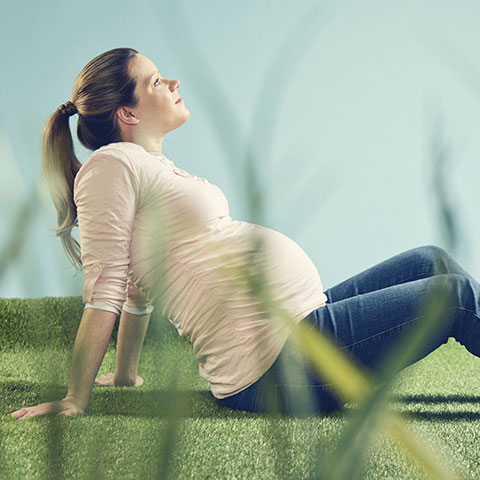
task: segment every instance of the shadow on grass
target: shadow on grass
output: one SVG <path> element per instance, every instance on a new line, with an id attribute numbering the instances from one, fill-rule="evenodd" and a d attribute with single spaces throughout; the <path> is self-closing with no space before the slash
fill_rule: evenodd
<path id="1" fill-rule="evenodd" d="M 403 413 L 403 417 L 407 419 L 414 420 L 434 421 L 451 422 L 467 421 L 478 422 L 480 419 L 480 412 L 459 411 L 455 412 L 431 412 L 427 411 L 421 412 L 407 412 Z"/>
<path id="2" fill-rule="evenodd" d="M 217 404 L 214 398 L 209 390 L 202 391 L 189 389 L 169 390 L 143 390 L 143 386 L 134 390 L 129 387 L 104 387 L 94 385 L 86 416 L 105 416 L 110 415 L 149 418 L 187 418 L 191 417 L 200 418 L 267 418 L 279 416 L 274 413 L 257 413 L 235 410 Z M 60 398 L 64 393 L 65 387 L 61 385 L 40 385 L 34 382 L 17 382 L 0 382 L 0 392 L 1 398 L 8 399 L 13 403 L 42 401 L 38 392 L 43 388 L 47 388 Z M 406 404 L 425 404 L 436 405 L 457 403 L 464 404 L 470 403 L 478 405 L 480 401 L 480 396 L 444 395 L 395 395 L 391 401 Z M 480 421 L 480 411 L 449 411 L 442 412 L 420 411 L 409 411 L 401 413 L 410 419 L 440 421 Z M 347 404 L 341 410 L 304 415 L 299 415 L 298 418 L 312 417 L 323 418 L 345 417 L 355 408 Z M 24 396 L 29 392 L 33 395 L 30 399 Z M 297 418 L 294 414 L 282 418 Z"/>
<path id="3" fill-rule="evenodd" d="M 129 387 L 106 387 L 94 385 L 85 416 L 104 416 L 108 415 L 150 418 L 187 418 L 191 417 L 200 418 L 254 418 L 269 417 L 287 418 L 276 413 L 259 413 L 234 410 L 218 404 L 209 390 L 203 391 L 188 389 L 167 390 L 143 390 L 144 386 L 133 389 Z M 61 398 L 65 393 L 65 386 L 56 384 L 48 385 L 35 382 L 7 382 L 0 382 L 0 395 L 7 403 L 16 405 L 21 408 L 20 404 L 40 403 L 51 400 L 43 398 L 39 391 L 48 391 L 56 398 Z M 348 413 L 349 407 L 345 406 L 342 410 L 308 414 L 307 417 L 343 417 Z M 11 412 L 3 405 L 3 414 Z M 291 415 L 292 419 L 297 415 Z"/>
<path id="4" fill-rule="evenodd" d="M 474 403 L 478 404 L 480 401 L 480 396 L 464 395 L 397 395 L 392 397 L 392 400 L 400 402 L 409 403 L 428 403 L 432 404 L 449 403 Z"/>

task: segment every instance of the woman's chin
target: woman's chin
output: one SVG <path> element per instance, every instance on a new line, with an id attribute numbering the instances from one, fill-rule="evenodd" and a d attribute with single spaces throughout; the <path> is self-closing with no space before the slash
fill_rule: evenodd
<path id="1" fill-rule="evenodd" d="M 190 116 L 190 112 L 187 110 L 188 113 L 180 118 L 178 120 L 174 126 L 167 131 L 172 131 L 177 129 L 187 122 Z"/>
<path id="2" fill-rule="evenodd" d="M 190 117 L 190 112 L 185 106 L 184 111 L 185 109 L 185 113 L 182 117 L 182 122 L 179 126 L 183 125 Z"/>

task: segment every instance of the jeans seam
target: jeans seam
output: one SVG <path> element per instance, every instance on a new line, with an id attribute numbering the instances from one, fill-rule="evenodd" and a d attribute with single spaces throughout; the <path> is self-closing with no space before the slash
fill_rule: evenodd
<path id="1" fill-rule="evenodd" d="M 391 331 L 395 330 L 396 329 L 402 328 L 406 325 L 411 323 L 417 320 L 427 316 L 429 314 L 423 314 L 425 315 L 421 315 L 403 323 L 382 331 L 361 340 L 357 342 L 341 347 L 338 348 L 343 349 L 349 348 L 353 346 L 367 341 Z M 442 311 L 444 311 L 458 308 L 462 308 L 461 307 L 453 306 L 455 307 L 450 307 Z"/>
<path id="2" fill-rule="evenodd" d="M 479 320 L 480 320 L 480 316 L 478 315 L 473 311 L 469 309 L 463 307 L 457 306 L 458 307 L 454 307 L 452 308 L 457 308 L 464 311 L 468 312 L 472 314 Z"/>
<path id="3" fill-rule="evenodd" d="M 388 288 L 410 282 L 418 279 L 429 278 L 432 276 L 437 276 L 435 275 L 428 275 L 429 271 L 425 271 L 425 272 L 416 275 L 408 278 L 408 279 L 400 283 L 395 283 L 391 285 L 379 289 L 373 290 L 371 290 L 367 292 L 357 294 L 350 297 L 347 297 L 341 300 L 334 300 L 331 296 L 331 289 L 332 287 L 328 289 L 329 291 L 330 300 L 331 300 L 330 304 L 336 303 L 337 301 L 341 301 L 346 300 L 352 298 L 356 296 L 363 295 L 377 291 L 380 291 L 385 289 Z M 436 275 L 440 275 L 442 274 L 438 274 Z M 328 299 L 328 294 L 327 297 Z"/>

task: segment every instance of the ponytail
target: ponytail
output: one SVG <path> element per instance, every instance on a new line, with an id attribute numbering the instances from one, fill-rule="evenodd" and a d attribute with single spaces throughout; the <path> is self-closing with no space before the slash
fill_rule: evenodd
<path id="1" fill-rule="evenodd" d="M 80 252 L 80 245 L 71 235 L 72 228 L 77 225 L 77 213 L 73 198 L 73 184 L 76 174 L 82 165 L 74 154 L 73 141 L 69 125 L 69 117 L 76 109 L 73 103 L 68 102 L 58 108 L 50 117 L 45 126 L 43 134 L 43 150 L 42 154 L 43 172 L 47 182 L 52 200 L 57 211 L 57 223 L 56 236 L 60 237 L 65 252 L 75 268 L 79 269 L 83 268 Z"/>
<path id="2" fill-rule="evenodd" d="M 119 107 L 124 106 L 134 107 L 139 103 L 135 93 L 136 81 L 129 71 L 130 60 L 139 52 L 130 48 L 116 48 L 98 55 L 83 68 L 74 83 L 72 100 L 60 105 L 47 121 L 43 131 L 43 140 L 42 155 L 43 171 L 57 214 L 58 227 L 55 232 L 60 239 L 68 258 L 76 269 L 83 269 L 80 244 L 72 237 L 71 233 L 74 226 L 78 226 L 77 211 L 73 198 L 74 179 L 82 165 L 75 155 L 72 137 L 69 124 L 69 117 L 78 113 L 77 136 L 82 145 L 93 151 L 109 143 L 123 141 L 116 114 Z"/>

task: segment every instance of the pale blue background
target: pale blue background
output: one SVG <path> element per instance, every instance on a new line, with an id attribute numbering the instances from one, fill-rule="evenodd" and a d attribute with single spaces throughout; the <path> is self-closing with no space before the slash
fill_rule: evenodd
<path id="1" fill-rule="evenodd" d="M 480 163 L 480 58 L 479 2 L 462 0 L 355 1 L 266 0 L 99 1 L 8 2 L 1 10 L 0 48 L 2 61 L 0 127 L 1 172 L 0 177 L 0 248 L 4 247 L 21 204 L 37 189 L 41 199 L 17 261 L 9 265 L 0 278 L 0 297 L 29 297 L 81 295 L 83 273 L 76 276 L 55 234 L 56 213 L 41 175 L 41 135 L 46 119 L 60 104 L 71 98 L 74 79 L 89 60 L 107 49 L 130 46 L 152 59 L 165 77 L 181 79 L 180 92 L 192 115 L 187 123 L 165 137 L 163 152 L 182 168 L 220 186 L 229 200 L 232 218 L 258 222 L 285 233 L 300 244 L 318 267 L 325 289 L 394 254 L 416 246 L 432 243 L 444 247 L 474 275 L 480 278 L 480 229 L 478 220 Z M 447 159 L 445 200 L 453 210 L 455 223 L 461 236 L 455 245 L 442 234 L 433 187 L 432 146 L 433 138 Z M 250 213 L 242 177 L 246 147 L 251 149 L 264 195 L 265 210 L 261 218 Z M 77 143 L 75 115 L 70 121 L 79 160 L 84 162 L 90 153 Z"/>

